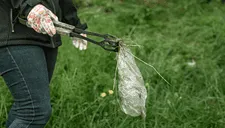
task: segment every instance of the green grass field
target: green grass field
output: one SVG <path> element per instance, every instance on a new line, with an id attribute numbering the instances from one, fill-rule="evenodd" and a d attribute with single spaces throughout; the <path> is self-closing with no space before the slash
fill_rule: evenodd
<path id="1" fill-rule="evenodd" d="M 51 85 L 51 96 L 53 111 L 51 119 L 46 128 L 225 128 L 225 21 L 225 5 L 222 5 L 219 0 L 208 4 L 201 1 L 197 2 L 194 0 L 186 1 L 170 0 L 166 2 L 154 3 L 150 2 L 145 4 L 139 1 L 122 2 L 118 0 L 110 1 L 93 0 L 88 7 L 83 7 L 79 9 L 79 15 L 83 21 L 88 23 L 90 31 L 102 33 L 108 33 L 124 39 L 126 43 L 141 45 L 139 47 L 131 47 L 134 54 L 148 63 L 154 66 L 171 85 L 169 85 L 151 68 L 138 61 L 136 61 L 143 75 L 148 93 L 147 104 L 147 116 L 145 121 L 138 117 L 131 117 L 124 114 L 121 110 L 118 101 L 118 95 L 115 89 L 113 95 L 108 95 L 108 90 L 113 89 L 113 82 L 116 65 L 116 54 L 105 51 L 99 47 L 89 43 L 88 51 L 80 51 L 73 47 L 68 37 L 63 37 L 63 46 L 60 47 L 58 60 Z M 4 124 L 8 112 L 12 102 L 12 98 L 7 88 L 2 79 L 0 81 L 0 127 L 4 128 Z M 107 92 L 107 96 L 103 98 L 99 95 L 103 92 Z"/>

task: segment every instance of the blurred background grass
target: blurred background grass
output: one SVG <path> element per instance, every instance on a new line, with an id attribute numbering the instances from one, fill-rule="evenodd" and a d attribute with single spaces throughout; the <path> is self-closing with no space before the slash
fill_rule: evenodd
<path id="1" fill-rule="evenodd" d="M 63 36 L 63 46 L 60 47 L 57 65 L 51 85 L 51 96 L 53 111 L 52 117 L 46 128 L 145 128 L 224 128 L 225 126 L 225 67 L 225 14 L 225 6 L 219 0 L 215 0 L 210 3 L 206 3 L 206 0 L 191 0 L 187 1 L 169 0 L 113 0 L 109 1 L 95 0 L 78 0 L 76 5 L 79 7 L 79 15 L 83 22 L 87 23 L 90 31 L 102 33 L 108 33 L 124 39 L 126 43 L 137 44 L 141 47 L 132 47 L 133 53 L 155 67 L 172 85 L 167 85 L 157 74 L 154 70 L 137 61 L 144 78 L 148 92 L 146 121 L 125 115 L 120 109 L 119 103 L 117 101 L 117 92 L 110 96 L 107 91 L 113 88 L 113 81 L 116 63 L 115 54 L 105 51 L 99 47 L 89 43 L 88 51 L 80 51 L 74 48 L 71 43 L 69 38 Z M 12 98 L 1 78 L 0 83 L 0 127 L 3 127 L 7 116 L 7 112 L 11 106 Z M 108 94 L 105 98 L 100 97 L 101 92 L 105 92 Z"/>

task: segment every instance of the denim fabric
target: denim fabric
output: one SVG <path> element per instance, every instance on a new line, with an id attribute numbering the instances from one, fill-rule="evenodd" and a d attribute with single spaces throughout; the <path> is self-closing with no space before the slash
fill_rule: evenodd
<path id="1" fill-rule="evenodd" d="M 57 54 L 57 48 L 54 49 L 50 48 L 46 48 L 38 46 L 24 45 L 20 45 L 16 46 L 0 47 L 0 74 L 4 79 L 13 97 L 14 102 L 9 113 L 8 118 L 6 125 L 7 128 L 44 128 L 50 117 L 51 113 L 50 94 L 49 85 L 53 72 L 56 60 Z"/>

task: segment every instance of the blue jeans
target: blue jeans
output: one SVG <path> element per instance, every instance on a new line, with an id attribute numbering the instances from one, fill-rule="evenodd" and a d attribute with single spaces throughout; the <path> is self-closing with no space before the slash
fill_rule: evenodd
<path id="1" fill-rule="evenodd" d="M 49 85 L 53 72 L 57 56 L 57 48 L 53 49 L 44 47 L 28 45 L 19 45 L 17 46 L 9 46 L 0 48 L 0 74 L 3 78 L 13 97 L 14 101 L 12 106 L 8 115 L 8 119 L 6 123 L 6 128 L 44 128 L 50 117 L 51 113 L 50 94 Z"/>

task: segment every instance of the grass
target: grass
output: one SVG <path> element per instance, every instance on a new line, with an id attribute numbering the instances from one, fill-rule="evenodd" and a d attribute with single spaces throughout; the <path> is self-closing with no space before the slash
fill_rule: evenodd
<path id="1" fill-rule="evenodd" d="M 111 95 L 101 98 L 100 94 L 113 88 L 113 81 L 116 61 L 114 53 L 107 52 L 97 46 L 90 44 L 87 51 L 79 51 L 73 47 L 68 38 L 63 38 L 63 46 L 60 48 L 57 65 L 51 85 L 51 96 L 53 111 L 52 117 L 46 128 L 71 128 L 75 127 L 82 128 L 183 128 L 224 128 L 225 124 L 225 70 L 225 31 L 224 6 L 219 1 L 215 1 L 209 4 L 199 1 L 192 0 L 188 1 L 168 1 L 165 3 L 144 5 L 140 2 L 99 1 L 95 0 L 90 7 L 80 9 L 79 14 L 82 20 L 88 23 L 90 31 L 104 33 L 108 33 L 124 39 L 128 43 L 140 45 L 142 47 L 132 47 L 132 50 L 135 55 L 152 65 L 172 84 L 170 85 L 165 83 L 154 70 L 137 61 L 144 78 L 148 92 L 147 106 L 147 116 L 145 122 L 140 118 L 135 118 L 125 115 L 120 109 L 117 94 Z M 12 101 L 10 94 L 2 80 L 0 80 L 0 127 L 4 126 L 8 111 Z M 196 62 L 196 66 L 189 66 L 188 62 Z"/>

